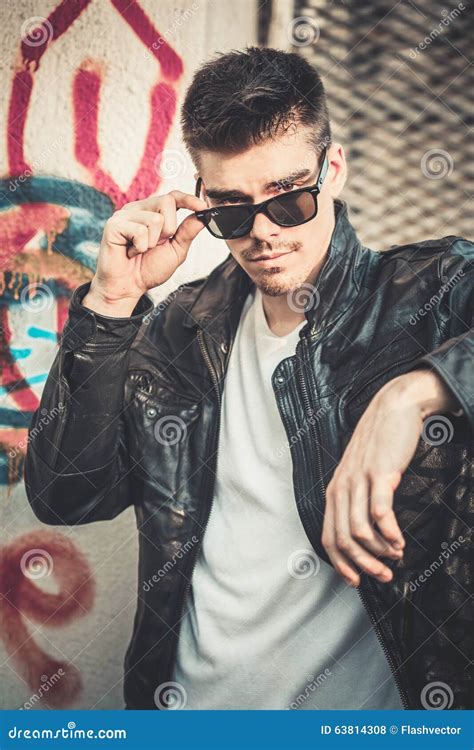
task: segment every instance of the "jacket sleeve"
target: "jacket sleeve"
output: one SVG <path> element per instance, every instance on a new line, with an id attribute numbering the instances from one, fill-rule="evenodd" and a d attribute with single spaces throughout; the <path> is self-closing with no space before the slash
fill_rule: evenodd
<path id="1" fill-rule="evenodd" d="M 440 301 L 438 309 L 438 324 L 445 338 L 442 344 L 416 361 L 410 369 L 428 367 L 436 371 L 453 394 L 474 432 L 474 328 L 474 243 L 460 238 L 453 238 L 453 242 L 447 252 L 443 254 L 438 266 L 440 290 Z"/>
<path id="2" fill-rule="evenodd" d="M 129 318 L 116 318 L 100 315 L 82 305 L 82 300 L 91 286 L 88 282 L 75 289 L 70 302 L 68 317 L 61 338 L 59 348 L 46 381 L 39 407 L 34 414 L 29 428 L 24 477 L 27 496 L 35 515 L 45 523 L 55 525 L 72 525 L 113 518 L 133 502 L 130 489 L 131 467 L 127 447 L 124 419 L 124 390 L 128 367 L 129 351 L 144 318 L 154 307 L 150 297 L 142 295 Z"/>

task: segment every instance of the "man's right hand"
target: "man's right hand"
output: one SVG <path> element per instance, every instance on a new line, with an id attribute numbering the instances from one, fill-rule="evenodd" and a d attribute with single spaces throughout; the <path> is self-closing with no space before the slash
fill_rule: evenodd
<path id="1" fill-rule="evenodd" d="M 126 204 L 106 222 L 99 251 L 96 270 L 89 291 L 83 300 L 83 305 L 99 313 L 113 317 L 126 317 L 130 316 L 140 297 L 149 290 L 167 281 L 186 258 L 191 243 L 204 226 L 193 214 L 189 215 L 177 227 L 177 210 L 182 207 L 196 212 L 208 207 L 204 200 L 179 191 L 172 191 L 164 195 L 152 195 L 145 199 Z"/>

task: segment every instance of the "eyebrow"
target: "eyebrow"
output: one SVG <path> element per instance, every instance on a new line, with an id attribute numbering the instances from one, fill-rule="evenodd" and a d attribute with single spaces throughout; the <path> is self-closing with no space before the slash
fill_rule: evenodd
<path id="1" fill-rule="evenodd" d="M 206 193 L 209 198 L 220 200 L 235 200 L 240 199 L 252 203 L 253 201 L 253 197 L 243 192 L 238 190 L 211 188 L 206 188 Z M 309 169 L 300 169 L 283 178 L 265 184 L 263 187 L 264 192 L 268 192 L 282 185 L 291 183 L 309 177 L 313 172 Z"/>

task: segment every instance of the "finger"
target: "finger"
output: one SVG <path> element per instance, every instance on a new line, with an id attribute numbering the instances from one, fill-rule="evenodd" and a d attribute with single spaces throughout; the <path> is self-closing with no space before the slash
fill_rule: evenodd
<path id="1" fill-rule="evenodd" d="M 121 219 L 120 221 L 115 220 L 110 222 L 106 237 L 106 242 L 111 245 L 124 246 L 132 244 L 138 252 L 145 252 L 148 248 L 149 244 L 148 227 L 144 224 Z"/>
<path id="2" fill-rule="evenodd" d="M 370 515 L 372 519 L 377 525 L 384 538 L 396 548 L 402 549 L 405 545 L 405 540 L 404 540 L 393 509 L 393 484 L 388 477 L 372 479 L 370 490 Z"/>
<path id="3" fill-rule="evenodd" d="M 178 228 L 175 235 L 170 239 L 170 243 L 178 256 L 179 262 L 183 261 L 187 253 L 192 242 L 195 238 L 204 228 L 204 224 L 193 215 L 190 215 L 185 218 Z"/>
<path id="4" fill-rule="evenodd" d="M 164 195 L 153 195 L 143 200 L 130 203 L 123 206 L 121 210 L 129 212 L 144 211 L 161 214 L 164 220 L 161 232 L 160 238 L 156 243 L 157 245 L 164 244 L 167 240 L 172 238 L 177 231 L 177 211 L 181 208 L 185 208 L 194 212 L 208 208 L 206 201 L 193 195 L 181 192 L 176 190 Z M 179 242 L 174 251 L 179 252 L 180 258 L 180 262 L 184 261 L 185 254 L 189 248 L 190 241 L 187 247 L 179 248 Z M 200 226 L 199 232 L 203 226 L 202 222 L 198 222 Z M 196 230 L 194 237 L 198 232 Z"/>
<path id="5" fill-rule="evenodd" d="M 146 224 L 150 230 L 150 247 L 154 247 L 165 242 L 176 232 L 177 224 L 176 203 L 171 199 L 165 200 L 160 204 L 159 210 L 154 210 L 144 209 L 132 204 L 120 210 L 130 220 Z M 143 206 L 143 201 L 139 204 Z"/>
<path id="6" fill-rule="evenodd" d="M 163 242 L 167 240 L 175 234 L 177 230 L 177 212 L 178 208 L 175 199 L 170 195 L 162 196 L 157 212 L 163 217 L 163 224 L 161 232 L 160 242 Z"/>
<path id="7" fill-rule="evenodd" d="M 369 513 L 369 479 L 360 482 L 355 489 L 352 498 L 350 509 L 350 527 L 351 535 L 359 544 L 377 557 L 390 557 L 393 559 L 400 559 L 402 555 L 402 551 L 396 549 L 382 536 L 376 531 Z"/>
<path id="8" fill-rule="evenodd" d="M 335 569 L 344 579 L 348 584 L 355 587 L 359 585 L 360 581 L 359 573 L 356 568 L 336 547 L 335 532 L 335 525 L 333 504 L 328 496 L 326 504 L 322 536 L 321 540 Z"/>
<path id="9" fill-rule="evenodd" d="M 348 585 L 357 588 L 360 584 L 360 572 L 350 559 L 336 547 L 333 552 L 332 559 L 334 567 L 342 576 Z"/>
<path id="10" fill-rule="evenodd" d="M 378 559 L 356 542 L 351 533 L 349 517 L 352 502 L 353 490 L 349 487 L 348 489 L 339 491 L 335 501 L 335 527 L 336 546 L 337 550 L 367 573 L 381 580 L 386 581 L 392 577 L 392 571 Z M 368 502 L 368 497 L 365 502 Z"/>
<path id="11" fill-rule="evenodd" d="M 193 211 L 199 211 L 208 208 L 207 204 L 204 200 L 193 195 L 176 190 L 164 195 L 152 195 L 140 202 L 140 208 L 152 211 L 161 211 L 163 205 L 168 204 L 171 199 L 176 209 L 184 208 Z"/>
<path id="12" fill-rule="evenodd" d="M 136 249 L 132 244 L 131 246 L 127 248 L 126 253 L 127 257 L 130 259 L 137 256 L 142 254 L 143 251 L 140 251 Z"/>
<path id="13" fill-rule="evenodd" d="M 164 216 L 159 212 L 155 212 L 136 209 L 130 209 L 122 213 L 126 218 L 126 220 L 145 225 L 148 229 L 148 247 L 151 248 L 156 246 L 161 236 L 164 223 Z M 118 219 L 120 215 L 119 211 L 117 218 Z"/>

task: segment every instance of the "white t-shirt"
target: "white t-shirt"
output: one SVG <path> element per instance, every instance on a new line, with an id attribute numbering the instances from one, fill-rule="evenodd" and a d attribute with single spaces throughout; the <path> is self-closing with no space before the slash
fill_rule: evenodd
<path id="1" fill-rule="evenodd" d="M 296 506 L 292 478 L 292 463 L 287 438 L 277 407 L 271 381 L 273 371 L 281 360 L 293 355 L 305 320 L 287 336 L 277 336 L 269 329 L 262 304 L 262 293 L 255 286 L 245 302 L 230 358 L 224 388 L 214 501 L 201 549 L 196 562 L 180 634 L 173 680 L 186 689 L 185 709 L 399 709 L 403 707 L 384 653 L 358 594 L 331 567 L 317 557 L 305 533 Z"/>

